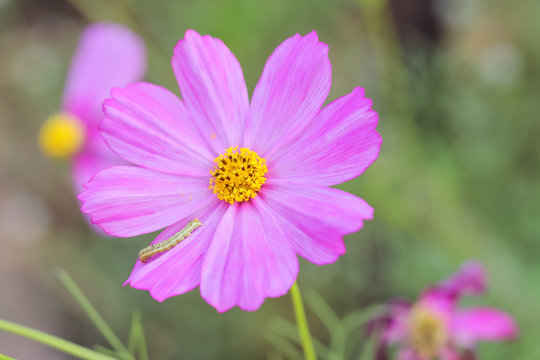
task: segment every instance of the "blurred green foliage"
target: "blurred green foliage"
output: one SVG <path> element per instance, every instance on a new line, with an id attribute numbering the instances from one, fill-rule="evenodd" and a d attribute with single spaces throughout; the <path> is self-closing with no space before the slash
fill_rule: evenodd
<path id="1" fill-rule="evenodd" d="M 189 27 L 222 39 L 239 59 L 250 91 L 255 86 L 267 57 L 279 43 L 296 32 L 304 34 L 314 29 L 329 47 L 334 76 L 330 100 L 348 93 L 356 86 L 363 86 L 380 116 L 379 130 L 384 140 L 381 156 L 361 177 L 339 186 L 367 200 L 375 209 L 375 219 L 345 240 L 349 251 L 336 263 L 321 268 L 302 260 L 298 284 L 321 295 L 339 315 L 398 296 L 414 299 L 423 288 L 451 274 L 465 259 L 478 258 L 485 264 L 491 277 L 488 295 L 469 303 L 496 306 L 514 315 L 520 326 L 520 338 L 508 344 L 481 344 L 480 359 L 539 359 L 540 347 L 536 337 L 540 332 L 540 263 L 540 185 L 539 115 L 540 111 L 540 47 L 538 43 L 540 1 L 452 0 L 390 2 L 391 13 L 366 1 L 281 0 L 262 2 L 247 0 L 215 1 L 131 0 L 59 1 L 1 0 L 0 5 L 0 198 L 19 188 L 41 197 L 52 215 L 52 226 L 44 239 L 31 245 L 7 243 L 18 262 L 5 262 L 1 271 L 16 271 L 17 286 L 38 286 L 40 296 L 25 300 L 25 306 L 55 315 L 53 321 L 66 323 L 63 334 L 87 347 L 103 341 L 56 281 L 52 269 L 66 267 L 114 329 L 128 329 L 132 311 L 140 309 L 152 359 L 262 359 L 275 353 L 262 334 L 271 328 L 276 315 L 293 320 L 289 298 L 268 299 L 258 312 L 250 313 L 234 309 L 221 315 L 203 301 L 196 290 L 158 304 L 148 293 L 120 286 L 128 275 L 140 249 L 150 241 L 152 235 L 129 239 L 99 238 L 88 229 L 81 218 L 71 188 L 68 165 L 53 163 L 39 155 L 34 139 L 41 121 L 59 107 L 65 74 L 80 31 L 92 19 L 125 22 L 145 37 L 149 51 L 148 80 L 179 93 L 169 63 L 173 47 Z M 325 344 L 331 338 L 314 314 L 309 313 L 313 334 Z M 409 14 L 430 9 L 425 17 L 437 26 L 427 31 Z M 10 301 L 0 299 L 0 316 L 9 318 Z M 2 283 L 2 291 L 11 291 Z"/>

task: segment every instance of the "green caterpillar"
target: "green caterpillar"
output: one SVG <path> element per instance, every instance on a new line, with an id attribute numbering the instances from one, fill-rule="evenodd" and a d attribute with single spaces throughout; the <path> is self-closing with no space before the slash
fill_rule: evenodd
<path id="1" fill-rule="evenodd" d="M 168 239 L 162 242 L 156 243 L 142 249 L 139 253 L 139 259 L 142 263 L 146 263 L 151 256 L 167 251 L 175 246 L 187 237 L 190 236 L 192 231 L 203 225 L 198 219 L 196 219 L 191 221 L 180 231 Z"/>

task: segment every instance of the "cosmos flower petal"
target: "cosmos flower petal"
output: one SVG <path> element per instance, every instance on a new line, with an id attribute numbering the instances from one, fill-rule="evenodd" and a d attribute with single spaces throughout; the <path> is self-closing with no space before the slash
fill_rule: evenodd
<path id="1" fill-rule="evenodd" d="M 214 156 L 210 152 L 209 147 L 200 136 L 182 102 L 177 96 L 164 88 L 144 82 L 140 82 L 123 88 L 114 88 L 111 93 L 112 98 L 104 101 L 104 110 L 107 117 L 100 123 L 100 130 L 107 143 L 119 156 L 128 161 L 141 166 L 166 173 L 188 176 L 208 176 Z"/>
<path id="2" fill-rule="evenodd" d="M 216 200 L 214 195 L 208 188 L 207 179 L 189 178 L 174 176 L 134 166 L 114 166 L 99 172 L 85 185 L 86 189 L 78 196 L 82 203 L 81 211 L 90 215 L 93 223 L 97 224 L 108 234 L 121 237 L 126 237 L 138 235 L 158 230 L 175 223 L 209 203 Z"/>
<path id="3" fill-rule="evenodd" d="M 445 289 L 447 292 L 463 294 L 480 294 L 484 292 L 486 288 L 487 276 L 484 267 L 479 261 L 469 260 L 463 264 L 457 272 L 449 278 L 443 281 L 436 286 L 440 289 Z"/>
<path id="4" fill-rule="evenodd" d="M 129 284 L 134 288 L 150 291 L 152 297 L 156 300 L 161 302 L 170 297 L 187 292 L 198 286 L 200 282 L 202 265 L 205 253 L 215 233 L 217 226 L 227 207 L 225 203 L 221 202 L 213 204 L 206 210 L 195 213 L 183 220 L 165 229 L 152 243 L 163 242 L 184 228 L 188 221 L 197 218 L 204 224 L 176 246 L 165 252 L 154 256 L 144 264 L 137 260 L 130 276 L 124 285 Z"/>
<path id="5" fill-rule="evenodd" d="M 123 163 L 108 147 L 98 132 L 97 125 L 103 117 L 102 102 L 110 93 L 110 89 L 114 86 L 123 86 L 131 82 L 136 81 L 143 77 L 146 66 L 146 58 L 144 42 L 138 36 L 126 27 L 111 23 L 96 23 L 86 27 L 80 38 L 78 46 L 71 63 L 65 86 L 62 109 L 66 113 L 74 116 L 85 124 L 85 138 L 84 145 L 80 152 L 72 157 L 72 173 L 74 188 L 77 193 L 83 190 L 83 185 L 98 171 L 107 167 Z"/>
<path id="6" fill-rule="evenodd" d="M 397 352 L 396 357 L 397 360 L 422 360 L 413 349 L 409 348 L 402 348 Z"/>
<path id="7" fill-rule="evenodd" d="M 356 177 L 375 161 L 379 154 L 382 139 L 375 129 L 378 122 L 378 114 L 371 109 L 372 101 L 364 97 L 364 89 L 356 88 L 353 92 L 334 101 L 323 109 L 297 141 L 281 150 L 274 161 L 272 158 L 267 159 L 270 168 L 275 169 L 273 176 L 294 181 L 294 179 L 309 179 L 310 183 L 325 185 L 335 185 Z"/>
<path id="8" fill-rule="evenodd" d="M 175 48 L 172 60 L 172 66 L 188 111 L 192 114 L 202 135 L 216 151 L 216 156 L 221 153 L 227 147 L 233 145 L 239 145 L 242 139 L 245 120 L 249 107 L 248 95 L 241 67 L 235 57 L 221 40 L 206 35 L 202 36 L 192 30 L 188 30 L 185 34 L 185 38 L 179 41 Z"/>
<path id="9" fill-rule="evenodd" d="M 457 344 L 466 347 L 472 347 L 478 341 L 495 341 L 515 338 L 517 334 L 517 326 L 513 318 L 507 314 L 499 310 L 485 307 L 478 307 L 474 308 L 470 308 L 457 311 L 452 318 L 451 327 L 452 335 Z"/>
<path id="10" fill-rule="evenodd" d="M 257 201 L 231 205 L 219 225 L 205 258 L 202 271 L 201 292 L 203 298 L 220 312 L 226 311 L 235 305 L 244 310 L 251 311 L 258 309 L 266 297 L 277 297 L 285 294 L 295 281 L 298 270 L 298 264 L 295 252 L 280 227 L 273 219 L 263 218 L 256 205 Z"/>
<path id="11" fill-rule="evenodd" d="M 406 341 L 409 335 L 409 316 L 411 312 L 411 304 L 399 301 L 394 301 L 388 305 L 387 311 L 378 320 L 387 324 L 382 333 L 382 339 L 389 344 L 401 343 Z"/>
<path id="12" fill-rule="evenodd" d="M 260 195 L 261 199 L 265 199 L 260 206 L 264 206 L 269 213 L 271 213 L 273 218 L 280 222 L 280 226 L 284 230 L 298 254 L 312 262 L 319 265 L 327 264 L 335 262 L 338 257 L 345 253 L 345 246 L 341 235 L 336 233 L 334 228 L 324 227 L 324 231 L 321 231 L 322 225 L 317 229 L 313 229 L 309 226 L 318 220 L 306 215 L 307 224 L 304 228 L 301 223 L 297 224 L 291 222 L 289 215 L 296 215 L 295 211 L 284 206 L 276 208 L 274 203 L 266 204 L 266 197 Z M 305 222 L 303 217 L 297 221 Z"/>
<path id="13" fill-rule="evenodd" d="M 486 289 L 487 277 L 483 266 L 479 261 L 470 260 L 463 264 L 457 272 L 451 276 L 425 291 L 421 296 L 421 298 L 427 298 L 431 297 L 438 298 L 445 298 L 457 301 L 462 295 L 475 295 L 483 293 Z"/>
<path id="14" fill-rule="evenodd" d="M 440 360 L 460 360 L 460 353 L 455 349 L 450 346 L 447 346 L 441 350 L 439 356 Z M 465 359 L 469 359 L 468 357 Z M 473 360 L 475 359 L 470 359 Z"/>
<path id="15" fill-rule="evenodd" d="M 63 103 L 63 110 L 75 115 L 91 126 L 95 126 L 102 117 L 101 102 L 108 97 L 112 86 L 123 86 L 142 78 L 146 68 L 146 59 L 144 43 L 137 35 L 127 28 L 121 25 L 109 23 L 96 23 L 86 28 L 80 39 L 78 47 L 72 60 L 64 92 Z"/>
<path id="16" fill-rule="evenodd" d="M 90 151 L 84 151 L 74 156 L 72 162 L 72 171 L 73 183 L 76 193 L 79 193 L 84 190 L 83 184 L 84 184 L 98 171 L 114 165 L 124 165 L 123 161 L 111 152 L 105 153 L 98 156 L 94 153 Z M 104 143 L 103 146 L 107 146 Z"/>
<path id="17" fill-rule="evenodd" d="M 343 191 L 323 186 L 313 186 L 283 181 L 269 180 L 260 195 L 276 215 L 282 227 L 299 255 L 316 264 L 320 265 L 334 262 L 339 256 L 345 253 L 345 246 L 343 242 L 343 236 L 356 231 L 363 227 L 364 220 L 373 219 L 373 210 L 364 200 Z"/>
<path id="18" fill-rule="evenodd" d="M 84 151 L 78 154 L 73 157 L 71 166 L 73 185 L 76 194 L 78 194 L 84 190 L 84 184 L 93 177 L 92 176 L 100 170 L 116 165 L 124 165 L 125 163 L 111 151 L 103 141 L 102 137 L 93 137 L 93 141 L 95 145 L 87 145 Z M 91 223 L 91 219 L 89 215 L 83 214 L 84 219 L 93 230 L 100 236 L 106 236 L 106 233 L 97 225 Z"/>
<path id="19" fill-rule="evenodd" d="M 319 42 L 317 34 L 313 32 L 305 36 L 296 35 L 286 40 L 277 47 L 266 63 L 261 77 L 254 91 L 251 103 L 250 116 L 246 126 L 245 145 L 264 157 L 270 156 L 272 152 L 295 139 L 313 119 L 320 110 L 329 93 L 331 82 L 331 66 L 328 57 L 328 48 L 326 44 Z"/>

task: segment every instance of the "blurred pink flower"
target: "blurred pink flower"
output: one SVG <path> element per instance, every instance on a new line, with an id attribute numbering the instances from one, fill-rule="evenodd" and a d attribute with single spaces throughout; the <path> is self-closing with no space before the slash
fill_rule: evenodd
<path id="1" fill-rule="evenodd" d="M 145 263 L 137 262 L 127 282 L 134 288 L 149 290 L 154 299 L 160 301 L 199 287 L 203 298 L 221 313 L 235 306 L 248 311 L 256 310 L 267 297 L 277 297 L 286 293 L 295 281 L 298 270 L 297 254 L 318 265 L 332 263 L 345 252 L 343 235 L 360 230 L 364 220 L 372 218 L 373 210 L 363 199 L 330 187 L 358 176 L 377 158 L 382 140 L 375 129 L 379 118 L 360 87 L 322 108 L 330 89 L 331 71 L 327 46 L 319 41 L 315 31 L 305 36 L 296 35 L 283 42 L 269 58 L 250 102 L 240 65 L 222 41 L 189 29 L 173 51 L 172 66 L 181 90 L 183 101 L 163 87 L 141 82 L 112 91 L 112 98 L 104 102 L 106 117 L 99 128 L 111 148 L 124 159 L 139 166 L 116 166 L 100 172 L 87 184 L 80 196 L 83 212 L 90 214 L 94 222 L 111 235 L 129 237 L 166 228 L 152 243 L 166 240 L 185 226 L 188 221 L 198 218 L 204 225 L 180 244 Z"/>
<path id="2" fill-rule="evenodd" d="M 123 86 L 143 78 L 146 66 L 146 57 L 144 43 L 137 35 L 124 26 L 111 23 L 97 23 L 87 26 L 80 38 L 78 47 L 73 57 L 65 86 L 62 104 L 60 113 L 50 117 L 40 132 L 40 141 L 42 149 L 46 155 L 71 158 L 74 189 L 78 193 L 83 190 L 83 184 L 89 180 L 94 173 L 110 166 L 125 163 L 109 149 L 99 134 L 97 126 L 104 116 L 102 108 L 102 101 L 110 96 L 110 89 L 114 86 Z"/>
<path id="3" fill-rule="evenodd" d="M 496 309 L 485 307 L 459 308 L 458 303 L 461 295 L 477 295 L 485 292 L 486 278 L 483 266 L 478 262 L 468 261 L 454 275 L 423 292 L 418 301 L 412 305 L 402 302 L 395 302 L 389 306 L 389 312 L 386 325 L 382 334 L 382 347 L 398 344 L 399 348 L 397 360 L 429 360 L 433 359 L 450 360 L 456 360 L 468 358 L 474 353 L 475 344 L 479 341 L 496 341 L 515 338 L 517 331 L 517 327 L 512 317 L 505 313 Z M 384 359 L 384 348 L 379 356 Z"/>

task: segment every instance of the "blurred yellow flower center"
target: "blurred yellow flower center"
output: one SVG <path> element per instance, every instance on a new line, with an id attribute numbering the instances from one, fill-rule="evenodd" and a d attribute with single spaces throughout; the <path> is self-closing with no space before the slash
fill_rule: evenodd
<path id="1" fill-rule="evenodd" d="M 410 317 L 409 329 L 411 345 L 423 359 L 435 359 L 446 342 L 448 338 L 447 330 L 443 319 L 434 311 L 424 306 L 415 306 L 412 310 Z"/>
<path id="2" fill-rule="evenodd" d="M 225 154 L 219 156 L 214 160 L 215 164 L 214 168 L 211 172 L 210 187 L 219 199 L 232 204 L 249 200 L 257 195 L 259 190 L 266 180 L 264 176 L 268 170 L 264 159 L 260 157 L 257 153 L 246 148 L 231 147 L 226 150 Z"/>
<path id="3" fill-rule="evenodd" d="M 76 117 L 66 113 L 59 113 L 48 117 L 42 126 L 39 133 L 39 144 L 42 151 L 45 155 L 56 158 L 64 158 L 73 155 L 79 151 L 83 144 L 85 135 L 84 126 Z"/>

